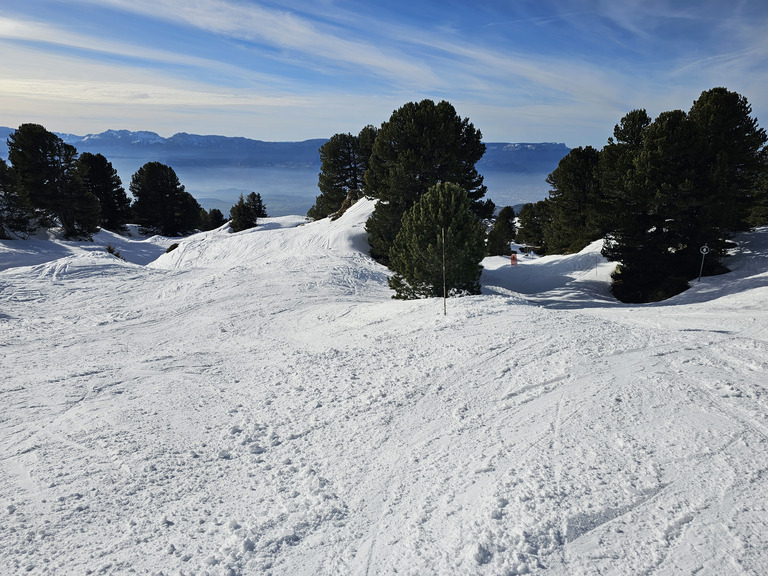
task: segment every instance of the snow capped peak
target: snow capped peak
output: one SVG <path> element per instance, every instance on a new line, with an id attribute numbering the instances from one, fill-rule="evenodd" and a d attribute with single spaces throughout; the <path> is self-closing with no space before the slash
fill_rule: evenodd
<path id="1" fill-rule="evenodd" d="M 146 131 L 108 130 L 98 134 L 90 134 L 82 137 L 81 142 L 95 143 L 108 143 L 113 144 L 117 143 L 140 144 L 151 144 L 162 143 L 166 140 L 154 132 Z"/>

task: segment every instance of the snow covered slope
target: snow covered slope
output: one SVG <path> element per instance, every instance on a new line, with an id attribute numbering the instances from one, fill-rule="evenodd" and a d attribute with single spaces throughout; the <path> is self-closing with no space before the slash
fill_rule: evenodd
<path id="1" fill-rule="evenodd" d="M 185 239 L 173 253 L 163 253 L 172 239 L 155 238 L 142 242 L 102 236 L 90 245 L 56 241 L 0 242 L 0 449 L 0 573 L 5 574 L 597 574 L 768 574 L 768 313 L 768 228 L 743 236 L 729 275 L 703 279 L 684 294 L 658 305 L 631 306 L 616 303 L 608 293 L 609 264 L 600 257 L 598 243 L 570 257 L 522 258 L 516 268 L 500 257 L 485 260 L 484 296 L 450 300 L 446 317 L 439 300 L 395 301 L 386 285 L 387 271 L 366 256 L 364 223 L 373 205 L 360 201 L 341 220 L 309 223 L 286 217 L 237 234 L 215 231 Z M 107 241 L 120 249 L 127 262 L 105 254 Z"/>

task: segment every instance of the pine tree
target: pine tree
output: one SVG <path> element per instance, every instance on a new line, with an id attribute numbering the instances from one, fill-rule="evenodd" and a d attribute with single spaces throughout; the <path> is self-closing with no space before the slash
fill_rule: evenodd
<path id="1" fill-rule="evenodd" d="M 159 162 L 147 162 L 132 177 L 129 189 L 134 197 L 132 208 L 137 221 L 145 230 L 153 231 L 166 236 L 176 236 L 192 233 L 201 223 L 200 215 L 201 207 L 194 197 L 186 191 L 172 168 Z"/>
<path id="2" fill-rule="evenodd" d="M 230 226 L 235 233 L 244 230 L 257 227 L 259 217 L 266 217 L 266 210 L 259 193 L 251 192 L 245 199 L 241 193 L 238 201 L 230 210 Z"/>
<path id="3" fill-rule="evenodd" d="M 721 87 L 703 93 L 688 113 L 678 110 L 662 113 L 651 123 L 644 111 L 632 111 L 615 130 L 616 142 L 611 139 L 601 153 L 600 167 L 602 191 L 610 206 L 608 236 L 602 252 L 605 256 L 620 263 L 614 278 L 613 291 L 618 298 L 631 303 L 663 299 L 686 289 L 688 280 L 698 275 L 701 260 L 699 250 L 705 243 L 710 250 L 704 266 L 705 274 L 723 271 L 722 261 L 734 232 L 748 228 L 748 219 L 760 196 L 760 179 L 764 173 L 766 133 L 750 115 L 751 109 L 745 98 Z"/>
<path id="4" fill-rule="evenodd" d="M 335 134 L 320 148 L 321 170 L 318 179 L 318 186 L 321 193 L 316 198 L 315 203 L 308 212 L 308 217 L 318 220 L 338 212 L 344 203 L 351 204 L 358 200 L 364 193 L 364 175 L 367 168 L 372 146 L 378 131 L 372 126 L 365 126 L 357 137 L 351 134 Z"/>
<path id="5" fill-rule="evenodd" d="M 396 292 L 395 298 L 407 299 L 443 296 L 444 284 L 448 295 L 455 296 L 480 293 L 481 263 L 485 253 L 485 229 L 471 209 L 471 201 L 466 191 L 454 183 L 441 183 L 433 186 L 403 215 L 401 227 L 390 250 L 391 269 L 396 273 L 389 279 L 389 284 Z"/>
<path id="6" fill-rule="evenodd" d="M 765 170 L 767 134 L 765 130 L 758 127 L 757 119 L 751 116 L 752 110 L 746 98 L 725 88 L 719 87 L 703 92 L 693 104 L 688 114 L 695 133 L 697 146 L 694 157 L 694 185 L 702 199 L 700 209 L 692 216 L 696 223 L 691 232 L 691 251 L 697 253 L 699 246 L 706 242 L 710 249 L 709 261 L 716 262 L 725 256 L 733 233 L 749 229 L 748 219 L 751 208 L 759 196 L 761 179 Z"/>
<path id="7" fill-rule="evenodd" d="M 252 212 L 256 218 L 267 218 L 268 216 L 265 203 L 264 203 L 260 193 L 252 192 L 246 197 L 246 202 Z"/>
<path id="8" fill-rule="evenodd" d="M 0 158 L 0 239 L 10 239 L 16 236 L 24 237 L 33 232 L 35 228 L 32 222 L 33 210 L 23 195 L 19 194 L 12 169 L 6 164 L 4 160 Z"/>
<path id="9" fill-rule="evenodd" d="M 550 218 L 543 230 L 543 240 L 547 247 L 547 253 L 574 253 L 585 247 L 589 242 L 601 238 L 604 232 L 599 224 L 599 218 L 596 214 L 600 209 L 601 198 L 598 168 L 599 152 L 594 148 L 587 146 L 572 149 L 559 163 L 557 168 L 545 179 L 553 187 L 549 193 L 549 210 Z"/>
<path id="10" fill-rule="evenodd" d="M 550 211 L 549 207 L 550 201 L 547 199 L 532 203 L 527 203 L 521 207 L 518 217 L 519 225 L 516 236 L 516 243 L 529 246 L 539 254 L 546 254 L 548 248 L 546 245 L 544 237 L 544 230 L 548 225 L 551 219 Z"/>
<path id="11" fill-rule="evenodd" d="M 58 191 L 56 187 L 63 177 L 61 173 L 61 164 L 58 157 L 59 147 L 57 136 L 47 131 L 43 126 L 34 124 L 22 124 L 8 139 L 8 152 L 9 160 L 13 168 L 18 189 L 28 200 L 30 205 L 41 212 L 46 212 L 52 216 L 57 204 Z"/>
<path id="12" fill-rule="evenodd" d="M 649 211 L 650 200 L 643 186 L 643 179 L 638 173 L 635 161 L 643 146 L 647 129 L 652 122 L 645 109 L 638 109 L 627 113 L 615 127 L 613 137 L 608 139 L 608 143 L 601 151 L 599 167 L 601 190 L 606 202 L 605 223 L 608 236 L 602 251 L 603 255 L 610 260 L 622 261 L 625 253 L 637 256 L 642 256 L 642 248 L 647 232 L 651 227 Z"/>
<path id="13" fill-rule="evenodd" d="M 77 152 L 74 146 L 66 143 L 59 137 L 37 124 L 22 124 L 8 139 L 9 159 L 14 169 L 17 189 L 38 212 L 38 216 L 41 222 L 52 225 L 54 220 L 58 220 L 66 237 L 86 237 L 97 230 L 98 226 L 100 207 L 97 198 L 82 186 L 76 175 Z"/>
<path id="14" fill-rule="evenodd" d="M 213 208 L 207 211 L 203 210 L 201 214 L 201 222 L 202 220 L 201 229 L 204 231 L 213 230 L 220 227 L 226 223 L 226 221 L 220 209 Z"/>
<path id="15" fill-rule="evenodd" d="M 492 256 L 501 255 L 506 256 L 510 255 L 511 248 L 510 244 L 515 240 L 516 231 L 515 222 L 515 213 L 512 207 L 506 206 L 500 211 L 488 236 L 487 245 L 487 255 Z"/>
<path id="16" fill-rule="evenodd" d="M 82 153 L 79 158 L 76 165 L 77 175 L 84 190 L 98 199 L 100 207 L 100 216 L 99 223 L 102 228 L 114 231 L 119 231 L 123 230 L 131 215 L 130 202 L 117 172 L 109 161 L 101 154 Z"/>
<path id="17" fill-rule="evenodd" d="M 363 175 L 362 189 L 365 193 L 365 185 L 364 176 L 369 166 L 374 144 L 379 132 L 379 129 L 372 125 L 365 125 L 358 135 L 358 139 L 359 153 Z"/>
<path id="18" fill-rule="evenodd" d="M 485 151 L 481 133 L 466 119 L 460 118 L 451 104 L 445 101 L 436 104 L 429 99 L 417 103 L 410 103 L 393 112 L 390 120 L 382 124 L 373 146 L 368 169 L 365 174 L 366 194 L 379 200 L 373 213 L 366 225 L 372 257 L 385 264 L 389 262 L 389 251 L 400 228 L 402 217 L 429 188 L 440 182 L 454 182 L 467 192 L 473 212 L 480 218 L 491 218 L 495 205 L 489 200 L 482 200 L 487 190 L 474 165 L 482 158 Z"/>

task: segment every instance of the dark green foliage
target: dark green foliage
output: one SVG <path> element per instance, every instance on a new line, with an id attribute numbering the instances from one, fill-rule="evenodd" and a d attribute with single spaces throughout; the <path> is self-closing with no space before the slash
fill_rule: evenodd
<path id="1" fill-rule="evenodd" d="M 257 218 L 267 218 L 268 216 L 265 203 L 264 203 L 260 193 L 251 192 L 246 199 L 253 212 Z"/>
<path id="2" fill-rule="evenodd" d="M 500 255 L 509 256 L 511 252 L 510 244 L 515 240 L 516 231 L 515 224 L 515 214 L 512 207 L 506 206 L 500 211 L 488 236 L 487 245 L 487 255 L 492 256 Z"/>
<path id="3" fill-rule="evenodd" d="M 748 229 L 747 219 L 752 205 L 759 194 L 760 181 L 766 166 L 766 131 L 758 127 L 757 120 L 751 117 L 752 110 L 746 98 L 724 88 L 714 88 L 704 92 L 694 103 L 688 115 L 696 134 L 697 149 L 694 154 L 695 185 L 706 199 L 701 212 L 697 215 L 699 220 L 697 242 L 709 240 L 715 258 L 722 258 L 730 233 Z"/>
<path id="4" fill-rule="evenodd" d="M 158 162 L 149 162 L 144 165 L 133 175 L 129 189 L 135 198 L 132 208 L 137 222 L 143 229 L 153 231 L 166 236 L 176 236 L 188 234 L 199 228 L 201 207 L 195 199 L 186 191 L 172 168 Z"/>
<path id="5" fill-rule="evenodd" d="M 433 186 L 403 215 L 401 227 L 390 250 L 389 256 L 392 270 L 396 273 L 389 280 L 390 287 L 396 291 L 395 298 L 407 299 L 443 296 L 443 274 L 448 295 L 480 294 L 481 263 L 485 253 L 485 232 L 482 224 L 471 210 L 471 201 L 467 193 L 458 185 L 451 183 L 441 183 Z"/>
<path id="6" fill-rule="evenodd" d="M 350 205 L 364 195 L 364 174 L 367 169 L 372 147 L 378 131 L 372 126 L 366 126 L 357 137 L 350 134 L 335 134 L 320 148 L 321 170 L 318 180 L 318 186 L 321 193 L 316 198 L 316 202 L 308 212 L 308 217 L 318 220 L 338 212 L 345 202 Z"/>
<path id="7" fill-rule="evenodd" d="M 518 215 L 519 227 L 516 236 L 516 243 L 532 248 L 536 253 L 541 254 L 545 253 L 547 249 L 544 238 L 544 229 L 548 226 L 551 219 L 550 210 L 550 201 L 546 199 L 535 203 L 528 203 L 522 206 Z"/>
<path id="8" fill-rule="evenodd" d="M 634 111 L 624 118 L 601 153 L 600 164 L 601 187 L 610 217 L 603 254 L 608 258 L 622 263 L 614 278 L 614 294 L 623 301 L 642 302 L 668 297 L 686 288 L 688 280 L 698 276 L 701 259 L 699 248 L 705 244 L 711 249 L 705 261 L 704 274 L 722 273 L 722 260 L 730 246 L 729 240 L 735 232 L 747 228 L 761 197 L 761 179 L 765 173 L 765 152 L 766 134 L 751 116 L 751 108 L 744 98 L 723 88 L 716 88 L 702 93 L 688 114 L 679 110 L 663 113 L 651 123 L 644 111 Z"/>
<path id="9" fill-rule="evenodd" d="M 35 227 L 32 223 L 33 211 L 26 198 L 18 192 L 12 168 L 7 165 L 4 160 L 0 159 L 0 239 L 11 239 L 14 235 L 24 237 L 33 232 Z"/>
<path id="10" fill-rule="evenodd" d="M 201 212 L 201 230 L 206 231 L 218 228 L 226 223 L 223 213 L 218 208 L 214 208 L 207 211 L 203 209 Z"/>
<path id="11" fill-rule="evenodd" d="M 102 154 L 82 153 L 79 158 L 76 165 L 77 175 L 84 191 L 94 196 L 98 199 L 100 207 L 100 214 L 99 225 L 105 229 L 115 231 L 122 231 L 131 216 L 130 200 L 125 191 L 117 172 Z"/>
<path id="12" fill-rule="evenodd" d="M 389 251 L 400 228 L 402 216 L 433 186 L 440 182 L 452 182 L 467 191 L 473 212 L 480 218 L 490 218 L 495 210 L 492 201 L 482 201 L 487 190 L 474 165 L 482 158 L 485 151 L 481 133 L 466 119 L 460 118 L 451 104 L 445 101 L 436 104 L 429 99 L 416 103 L 410 103 L 393 112 L 390 120 L 382 124 L 372 148 L 368 169 L 365 174 L 366 195 L 380 200 L 366 225 L 372 257 L 385 264 L 389 262 Z"/>
<path id="13" fill-rule="evenodd" d="M 611 143 L 606 147 L 614 156 L 604 158 L 603 167 L 609 175 L 624 172 L 620 185 L 610 189 L 611 213 L 614 219 L 608 229 L 608 237 L 602 252 L 608 258 L 622 263 L 614 275 L 613 291 L 617 298 L 626 302 L 641 302 L 662 299 L 687 288 L 687 283 L 668 279 L 681 276 L 681 271 L 686 269 L 684 257 L 690 231 L 685 229 L 696 222 L 692 214 L 702 199 L 693 186 L 693 163 L 691 158 L 695 148 L 695 136 L 684 112 L 678 110 L 660 114 L 658 118 L 643 128 L 641 140 L 636 147 L 625 146 L 623 142 Z M 610 159 L 624 164 L 625 170 L 607 164 Z M 696 266 L 690 265 L 689 279 Z M 624 150 L 611 148 L 623 146 Z"/>
<path id="14" fill-rule="evenodd" d="M 63 144 L 57 136 L 47 131 L 43 126 L 35 124 L 22 124 L 8 139 L 9 161 L 13 167 L 19 192 L 23 193 L 34 208 L 51 212 L 58 206 L 58 187 L 64 176 L 61 155 L 64 151 Z"/>
<path id="15" fill-rule="evenodd" d="M 604 201 L 601 223 L 604 229 L 612 231 L 620 230 L 625 224 L 624 219 L 639 211 L 646 201 L 634 191 L 639 181 L 635 164 L 635 157 L 639 152 L 643 144 L 645 132 L 652 121 L 644 109 L 629 111 L 614 128 L 614 136 L 608 139 L 608 144 L 601 150 L 598 170 L 599 174 L 601 191 Z M 624 206 L 622 210 L 616 212 L 616 206 Z"/>
<path id="16" fill-rule="evenodd" d="M 59 212 L 59 217 L 66 236 L 72 238 L 90 238 L 92 234 L 98 231 L 101 211 L 100 204 L 97 197 L 88 191 L 80 190 L 79 183 L 76 179 L 71 195 L 71 205 Z"/>
<path id="17" fill-rule="evenodd" d="M 646 253 L 643 248 L 650 225 L 649 220 L 649 200 L 643 188 L 643 179 L 638 173 L 635 160 L 643 146 L 646 132 L 651 121 L 645 110 L 633 110 L 622 118 L 619 124 L 614 127 L 614 138 L 609 138 L 608 143 L 601 152 L 599 168 L 601 183 L 601 190 L 609 207 L 610 217 L 606 223 L 608 236 L 601 253 L 610 260 L 622 261 L 626 258 L 628 262 L 643 257 Z M 638 262 L 640 269 L 645 268 L 651 263 L 655 255 L 647 254 L 649 262 Z M 633 283 L 631 279 L 624 281 L 625 286 Z M 631 273 L 625 272 L 625 278 L 629 277 Z"/>
<path id="18" fill-rule="evenodd" d="M 747 223 L 751 226 L 764 226 L 768 225 L 768 150 L 764 150 L 764 169 L 756 190 L 754 200 L 747 216 Z"/>
<path id="19" fill-rule="evenodd" d="M 361 159 L 363 169 L 363 177 L 368 168 L 374 145 L 379 132 L 379 129 L 372 125 L 366 125 L 360 132 L 358 135 L 359 154 Z"/>
<path id="20" fill-rule="evenodd" d="M 14 169 L 16 190 L 35 211 L 40 222 L 52 225 L 54 218 L 58 220 L 66 237 L 86 237 L 97 230 L 100 210 L 98 199 L 90 192 L 83 188 L 76 173 L 77 150 L 38 124 L 22 124 L 8 139 L 9 159 Z"/>
<path id="21" fill-rule="evenodd" d="M 245 199 L 241 193 L 238 201 L 230 210 L 230 224 L 232 231 L 237 232 L 256 227 L 258 218 L 263 217 L 267 217 L 266 209 L 259 193 L 251 192 Z"/>
<path id="22" fill-rule="evenodd" d="M 549 220 L 543 228 L 543 241 L 547 248 L 547 253 L 573 253 L 579 251 L 592 241 L 602 238 L 604 232 L 600 224 L 601 200 L 598 166 L 600 152 L 588 146 L 573 149 L 560 161 L 558 166 L 547 178 L 547 182 L 553 187 L 549 194 Z"/>
<path id="23" fill-rule="evenodd" d="M 686 290 L 689 286 L 687 277 L 676 275 L 661 276 L 648 271 L 636 268 L 632 269 L 619 265 L 611 277 L 613 281 L 611 289 L 615 297 L 619 300 L 626 303 L 642 303 L 663 301 Z"/>

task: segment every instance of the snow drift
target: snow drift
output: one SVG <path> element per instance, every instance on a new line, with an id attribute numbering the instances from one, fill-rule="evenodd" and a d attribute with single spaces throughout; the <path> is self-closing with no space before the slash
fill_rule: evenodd
<path id="1" fill-rule="evenodd" d="M 599 242 L 572 256 L 526 259 L 513 268 L 505 258 L 486 258 L 482 296 L 450 300 L 446 317 L 438 300 L 394 301 L 386 284 L 387 271 L 366 256 L 364 223 L 373 205 L 361 201 L 336 222 L 285 217 L 234 235 L 221 230 L 185 238 L 174 252 L 164 253 L 174 239 L 130 240 L 103 233 L 92 243 L 66 243 L 54 238 L 0 243 L 0 329 L 2 333 L 0 512 L 0 572 L 10 574 L 663 574 L 768 574 L 768 386 L 767 369 L 768 228 L 743 236 L 729 264 L 733 273 L 696 282 L 689 291 L 663 303 L 639 306 L 619 305 L 608 293 L 610 266 L 599 254 Z M 120 249 L 127 262 L 106 254 L 107 242 Z"/>

